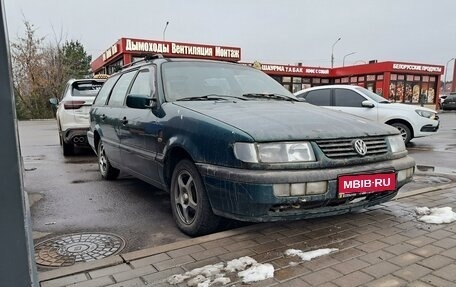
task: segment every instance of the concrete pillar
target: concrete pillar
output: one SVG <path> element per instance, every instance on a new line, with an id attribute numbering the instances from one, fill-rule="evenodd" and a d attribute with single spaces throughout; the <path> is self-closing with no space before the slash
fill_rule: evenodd
<path id="1" fill-rule="evenodd" d="M 27 198 L 23 189 L 22 172 L 23 168 L 21 162 L 14 100 L 13 96 L 11 66 L 3 0 L 0 0 L 0 10 L 1 14 L 0 31 L 0 129 L 3 140 L 0 146 L 0 240 L 0 286 L 38 286 L 32 238 L 31 234 L 30 217 Z"/>

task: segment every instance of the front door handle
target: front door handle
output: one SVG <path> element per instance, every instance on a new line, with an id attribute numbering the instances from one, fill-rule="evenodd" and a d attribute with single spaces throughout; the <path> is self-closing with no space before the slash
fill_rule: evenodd
<path id="1" fill-rule="evenodd" d="M 125 117 L 124 116 L 121 122 L 122 122 L 122 125 L 126 125 L 128 122 L 127 118 Z"/>

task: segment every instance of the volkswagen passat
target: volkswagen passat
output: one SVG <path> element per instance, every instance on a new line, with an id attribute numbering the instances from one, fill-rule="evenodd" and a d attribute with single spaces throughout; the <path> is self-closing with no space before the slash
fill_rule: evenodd
<path id="1" fill-rule="evenodd" d="M 131 65 L 109 78 L 100 91 L 90 112 L 91 125 L 88 134 L 89 143 L 97 153 L 102 177 L 109 180 L 115 179 L 122 170 L 157 187 L 169 191 L 173 215 L 178 227 L 184 232 L 193 236 L 214 232 L 222 217 L 255 222 L 299 219 L 345 213 L 388 201 L 396 195 L 399 188 L 411 180 L 414 170 L 414 160 L 408 156 L 401 136 L 395 128 L 311 105 L 299 100 L 273 79 L 260 71 L 240 64 L 190 59 L 165 59 L 159 55 Z"/>

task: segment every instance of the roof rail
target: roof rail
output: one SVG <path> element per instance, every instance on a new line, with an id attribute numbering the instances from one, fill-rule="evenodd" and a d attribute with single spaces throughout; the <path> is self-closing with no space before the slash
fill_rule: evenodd
<path id="1" fill-rule="evenodd" d="M 164 58 L 162 54 L 149 54 L 151 55 L 146 55 L 144 58 L 130 63 L 122 66 L 121 69 L 127 68 L 128 67 L 133 66 L 139 63 L 144 62 L 151 61 L 149 60 L 156 59 L 162 59 Z"/>

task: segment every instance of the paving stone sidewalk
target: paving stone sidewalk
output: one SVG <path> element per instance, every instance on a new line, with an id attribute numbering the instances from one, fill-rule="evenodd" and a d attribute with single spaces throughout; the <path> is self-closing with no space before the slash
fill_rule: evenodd
<path id="1" fill-rule="evenodd" d="M 58 287 L 62 286 L 83 287 L 113 286 L 117 287 L 162 286 L 169 286 L 166 279 L 173 274 L 180 274 L 198 267 L 227 261 L 244 256 L 249 256 L 261 263 L 271 263 L 275 269 L 273 278 L 251 284 L 251 286 L 323 286 L 329 287 L 364 286 L 456 286 L 456 223 L 433 225 L 419 222 L 413 210 L 417 206 L 438 207 L 449 206 L 456 209 L 456 188 L 454 184 L 446 188 L 430 192 L 412 192 L 396 200 L 356 213 L 317 219 L 283 223 L 259 224 L 221 233 L 115 256 L 96 262 L 86 263 L 50 271 L 39 274 L 42 287 Z M 338 248 L 339 251 L 296 265 L 290 262 L 298 260 L 284 257 L 284 251 L 291 248 L 307 251 L 322 248 Z M 250 286 L 249 284 L 242 284 L 236 276 L 231 276 L 231 286 Z"/>

